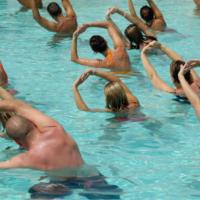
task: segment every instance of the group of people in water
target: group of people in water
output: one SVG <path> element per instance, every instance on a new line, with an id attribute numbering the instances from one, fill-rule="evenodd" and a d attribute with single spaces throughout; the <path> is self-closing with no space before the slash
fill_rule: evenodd
<path id="1" fill-rule="evenodd" d="M 62 5 L 66 12 L 66 16 L 62 11 L 61 7 L 55 2 L 50 3 L 47 7 L 48 12 L 54 20 L 51 21 L 41 16 L 39 9 L 44 8 L 42 0 L 17 0 L 27 9 L 31 9 L 34 19 L 43 27 L 48 30 L 65 37 L 72 37 L 71 60 L 72 61 L 81 65 L 92 67 L 91 69 L 85 71 L 73 84 L 73 89 L 76 105 L 80 110 L 94 112 L 104 112 L 123 113 L 136 110 L 140 105 L 138 98 L 129 89 L 123 81 L 118 78 L 117 74 L 131 72 L 131 63 L 127 50 L 136 49 L 141 51 L 141 59 L 145 70 L 153 86 L 158 89 L 188 100 L 194 108 L 199 119 L 200 119 L 200 79 L 194 68 L 200 66 L 200 60 L 195 59 L 189 61 L 185 61 L 175 52 L 158 41 L 156 35 L 160 32 L 167 30 L 167 23 L 162 13 L 153 0 L 147 0 L 148 5 L 142 7 L 140 11 L 141 19 L 136 13 L 133 1 L 127 0 L 129 12 L 125 12 L 119 8 L 115 7 L 108 9 L 105 21 L 86 23 L 78 27 L 77 16 L 70 0 L 62 0 Z M 0 66 L 0 121 L 5 131 L 0 137 L 10 138 L 26 151 L 6 161 L 0 163 L 0 169 L 19 168 L 28 168 L 46 171 L 50 177 L 55 177 L 62 180 L 58 182 L 52 181 L 47 184 L 39 184 L 31 188 L 29 192 L 35 197 L 39 197 L 47 195 L 52 195 L 55 197 L 65 195 L 71 193 L 70 189 L 74 187 L 78 188 L 97 189 L 99 190 L 108 186 L 114 191 L 120 190 L 117 186 L 109 185 L 104 178 L 98 171 L 90 175 L 84 175 L 87 177 L 78 176 L 80 169 L 85 168 L 85 163 L 82 157 L 77 144 L 58 122 L 36 109 L 21 100 L 17 100 L 6 88 L 8 82 L 8 78 L 2 64 Z M 78 89 L 81 84 L 86 81 L 89 76 L 96 76 L 108 81 L 104 88 L 105 99 L 106 103 L 105 109 L 92 109 L 85 103 Z M 106 29 L 113 42 L 113 48 L 109 47 L 105 38 L 100 35 L 93 35 L 89 40 L 90 47 L 95 53 L 99 53 L 103 55 L 105 59 L 96 59 L 80 58 L 78 54 L 78 47 L 77 42 L 79 35 L 92 27 L 94 27 Z M 165 54 L 171 59 L 170 72 L 171 77 L 174 87 L 169 86 L 159 75 L 149 58 L 155 49 L 159 50 Z M 131 23 L 125 30 L 123 34 L 111 17 L 115 13 L 120 15 Z M 65 169 L 71 169 L 71 173 L 63 177 L 58 173 Z M 91 200 L 94 197 L 89 192 L 82 194 Z M 115 195 L 111 197 L 115 199 L 120 199 L 120 195 Z M 110 70 L 111 72 L 100 70 L 101 67 Z M 193 1 L 200 7 L 200 0 Z M 100 199 L 103 197 L 99 194 Z"/>

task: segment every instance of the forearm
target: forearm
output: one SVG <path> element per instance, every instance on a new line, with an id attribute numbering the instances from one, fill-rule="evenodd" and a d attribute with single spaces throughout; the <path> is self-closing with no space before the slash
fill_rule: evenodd
<path id="1" fill-rule="evenodd" d="M 68 0 L 62 0 L 63 7 L 64 7 L 66 11 L 68 16 L 76 16 L 75 12 L 70 1 Z"/>
<path id="2" fill-rule="evenodd" d="M 38 21 L 40 17 L 41 17 L 37 6 L 35 0 L 31 0 L 32 13 L 35 20 Z"/>
<path id="3" fill-rule="evenodd" d="M 81 96 L 79 91 L 78 90 L 77 86 L 74 85 L 73 87 L 73 91 L 75 99 L 76 104 L 79 109 L 85 111 L 89 111 L 89 109 L 83 100 Z"/>
<path id="4" fill-rule="evenodd" d="M 109 24 L 109 22 L 105 21 L 101 21 L 99 22 L 95 22 L 87 23 L 88 27 L 93 27 L 104 28 L 108 28 Z"/>
<path id="5" fill-rule="evenodd" d="M 118 82 L 122 81 L 117 77 L 113 75 L 109 72 L 106 72 L 98 70 L 93 70 L 93 75 L 100 77 L 106 80 L 111 82 L 115 82 L 120 81 Z"/>
<path id="6" fill-rule="evenodd" d="M 130 13 L 132 16 L 136 16 L 136 12 L 134 7 L 133 2 L 132 0 L 128 0 L 128 6 Z"/>
<path id="7" fill-rule="evenodd" d="M 200 104 L 200 99 L 198 95 L 194 92 L 188 83 L 185 79 L 183 75 L 179 75 L 179 80 L 183 89 L 185 93 L 185 94 L 193 106 L 196 112 L 200 119 L 200 114 L 199 110 Z"/>
<path id="8" fill-rule="evenodd" d="M 78 57 L 77 42 L 77 36 L 73 36 L 72 42 L 71 53 L 71 60 L 75 62 L 76 62 L 79 57 Z"/>
<path id="9" fill-rule="evenodd" d="M 148 3 L 152 9 L 154 13 L 157 18 L 162 17 L 162 13 L 161 12 L 155 3 L 154 0 L 147 0 L 148 2 Z"/>
<path id="10" fill-rule="evenodd" d="M 183 60 L 180 55 L 179 56 L 176 52 L 169 48 L 163 45 L 162 44 L 160 50 L 165 53 L 168 57 L 174 61 L 179 60 Z"/>

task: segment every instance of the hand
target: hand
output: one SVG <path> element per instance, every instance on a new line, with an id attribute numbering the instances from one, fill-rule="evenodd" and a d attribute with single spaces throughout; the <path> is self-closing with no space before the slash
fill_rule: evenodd
<path id="1" fill-rule="evenodd" d="M 89 76 L 90 75 L 92 74 L 92 70 L 88 70 L 86 71 L 74 82 L 74 86 L 77 87 L 85 81 Z"/>
<path id="2" fill-rule="evenodd" d="M 188 61 L 185 65 L 185 70 L 187 70 L 188 71 L 197 66 L 200 66 L 200 60 L 192 60 Z"/>
<path id="3" fill-rule="evenodd" d="M 178 77 L 183 76 L 185 73 L 185 66 L 187 65 L 181 65 L 180 68 L 178 75 Z"/>

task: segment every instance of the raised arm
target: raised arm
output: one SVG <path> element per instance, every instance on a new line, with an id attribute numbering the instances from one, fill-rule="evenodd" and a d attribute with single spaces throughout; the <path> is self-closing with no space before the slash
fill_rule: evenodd
<path id="1" fill-rule="evenodd" d="M 148 3 L 152 9 L 156 18 L 156 19 L 160 19 L 164 20 L 164 18 L 161 11 L 159 9 L 155 3 L 154 0 L 147 0 Z"/>
<path id="2" fill-rule="evenodd" d="M 54 32 L 58 32 L 58 27 L 57 23 L 53 22 L 52 22 L 41 16 L 39 11 L 36 5 L 36 0 L 31 0 L 32 6 L 32 13 L 34 18 L 41 26 L 50 31 Z"/>
<path id="3" fill-rule="evenodd" d="M 131 48 L 131 45 L 127 38 L 125 37 L 119 28 L 112 19 L 110 15 L 110 10 L 109 8 L 106 14 L 106 20 L 110 22 L 114 27 L 118 33 L 118 34 L 123 41 L 125 46 L 129 49 Z"/>
<path id="4" fill-rule="evenodd" d="M 133 3 L 133 1 L 132 0 L 128 0 L 128 6 L 131 16 L 137 16 Z"/>
<path id="5" fill-rule="evenodd" d="M 145 35 L 150 36 L 151 36 L 155 37 L 156 33 L 145 24 L 140 18 L 135 15 L 136 16 L 132 16 L 128 13 L 127 13 L 120 9 L 115 7 L 114 7 L 110 9 L 110 14 L 118 13 L 120 15 L 126 19 L 130 22 L 134 24 L 140 29 L 142 30 L 140 31 L 143 31 Z"/>
<path id="6" fill-rule="evenodd" d="M 120 47 L 125 47 L 124 44 L 123 40 L 120 36 L 117 29 L 116 29 L 114 25 L 113 27 L 113 24 L 108 21 L 103 21 L 99 22 L 94 22 L 86 24 L 89 26 L 87 27 L 96 27 L 103 28 L 107 29 L 110 36 L 113 42 L 115 48 Z"/>
<path id="7" fill-rule="evenodd" d="M 98 59 L 94 59 L 80 58 L 78 54 L 77 45 L 77 40 L 80 33 L 85 31 L 87 27 L 87 25 L 82 25 L 81 27 L 77 27 L 79 28 L 74 32 L 72 40 L 71 53 L 71 61 L 75 62 L 82 65 L 87 66 L 98 68 L 106 68 L 108 67 L 106 63 L 102 60 Z"/>
<path id="8" fill-rule="evenodd" d="M 183 60 L 181 56 L 176 53 L 176 52 L 171 49 L 167 47 L 162 44 L 161 43 L 160 50 L 166 54 L 170 59 L 174 61 L 179 60 Z"/>
<path id="9" fill-rule="evenodd" d="M 71 0 L 62 0 L 62 3 L 64 8 L 66 12 L 68 17 L 76 17 L 76 14 L 74 10 L 70 1 Z"/>
<path id="10" fill-rule="evenodd" d="M 179 76 L 179 80 L 184 91 L 186 96 L 189 100 L 194 108 L 199 119 L 200 119 L 200 99 L 198 95 L 194 92 L 188 83 L 185 79 L 184 74 L 185 67 L 183 66 L 182 65 L 180 72 L 179 70 L 178 78 Z"/>
<path id="11" fill-rule="evenodd" d="M 4 100 L 0 101 L 0 111 L 11 112 L 13 112 L 27 119 L 33 123 L 38 129 L 42 131 L 43 128 L 46 127 L 53 126 L 57 126 L 58 123 L 54 120 L 41 112 L 33 108 L 29 105 L 22 101 L 18 100 L 14 100 L 10 99 L 11 100 Z"/>
<path id="12" fill-rule="evenodd" d="M 147 53 L 155 42 L 152 42 L 142 50 L 141 55 L 141 59 L 143 63 L 143 65 L 150 79 L 153 86 L 158 89 L 166 92 L 173 93 L 175 92 L 175 89 L 171 87 L 160 78 L 156 71 L 151 63 L 148 58 Z"/>

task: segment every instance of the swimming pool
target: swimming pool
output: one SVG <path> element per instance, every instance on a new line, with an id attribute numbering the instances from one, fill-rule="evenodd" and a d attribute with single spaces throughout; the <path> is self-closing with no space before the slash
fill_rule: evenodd
<path id="1" fill-rule="evenodd" d="M 16 14 L 20 7 L 16 0 L 0 0 L 0 38 L 1 42 L 0 49 L 0 58 L 8 74 L 10 85 L 18 91 L 18 97 L 27 101 L 61 122 L 66 129 L 76 140 L 86 162 L 96 166 L 102 174 L 106 176 L 109 183 L 117 185 L 124 191 L 120 199 L 129 200 L 160 199 L 164 200 L 173 199 L 200 199 L 200 125 L 191 106 L 187 104 L 182 104 L 174 100 L 174 96 L 153 89 L 143 69 L 138 51 L 129 51 L 134 70 L 141 73 L 136 76 L 122 78 L 141 102 L 143 113 L 150 117 L 149 121 L 141 122 L 116 122 L 113 114 L 101 113 L 90 113 L 79 111 L 75 105 L 71 88 L 73 81 L 87 68 L 70 62 L 70 39 L 65 39 L 59 43 L 53 42 L 53 34 L 39 27 L 32 18 L 30 11 Z M 177 51 L 187 60 L 194 58 L 199 58 L 200 47 L 199 42 L 200 28 L 200 16 L 195 14 L 195 6 L 191 0 L 183 0 L 175 4 L 174 0 L 164 1 L 157 1 L 165 16 L 169 28 L 176 29 L 177 33 L 167 33 L 159 36 L 160 41 Z M 31 170 L 0 170 L 0 197 L 7 200 L 29 199 L 28 189 L 38 182 L 43 173 Z M 110 0 L 92 1 L 81 0 L 72 2 L 79 16 L 79 24 L 93 20 L 103 19 L 105 10 L 114 5 L 127 9 L 126 1 L 116 0 Z M 81 88 L 81 93 L 90 107 L 104 107 L 104 99 L 102 91 L 105 82 L 92 77 Z M 79 51 L 81 56 L 89 57 L 96 57 L 89 48 L 87 40 L 92 33 L 100 33 L 99 29 L 92 29 L 82 35 L 79 41 Z M 0 140 L 1 160 L 7 159 L 17 152 L 17 146 L 9 141 Z M 152 61 L 157 64 L 157 69 L 165 80 L 169 80 L 168 66 L 170 62 L 165 56 L 158 58 L 154 56 Z M 116 16 L 115 22 L 123 28 L 127 26 L 127 22 Z M 79 196 L 77 191 L 65 199 L 87 199 Z M 146 1 L 135 1 L 137 11 Z M 106 32 L 102 29 L 102 34 L 106 36 Z M 4 149 L 11 145 L 9 151 Z M 46 12 L 42 11 L 46 17 Z M 51 1 L 45 1 L 46 4 Z"/>

